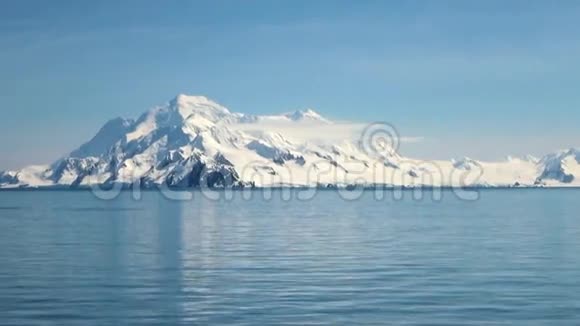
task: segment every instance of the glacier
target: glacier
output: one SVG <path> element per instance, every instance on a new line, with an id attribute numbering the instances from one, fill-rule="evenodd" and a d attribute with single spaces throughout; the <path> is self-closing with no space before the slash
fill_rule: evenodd
<path id="1" fill-rule="evenodd" d="M 570 149 L 552 153 L 540 158 L 529 157 L 519 158 L 509 157 L 505 160 L 493 162 L 464 158 L 457 160 L 421 160 L 401 156 L 394 145 L 398 139 L 384 139 L 385 135 L 365 135 L 372 139 L 358 139 L 345 136 L 344 140 L 320 141 L 308 141 L 289 134 L 260 128 L 265 123 L 284 123 L 288 130 L 299 132 L 305 126 L 324 133 L 325 127 L 336 123 L 310 109 L 275 115 L 251 115 L 233 112 L 221 105 L 203 96 L 193 96 L 180 94 L 166 104 L 154 107 L 135 119 L 116 118 L 105 123 L 93 138 L 68 154 L 48 165 L 27 166 L 19 170 L 0 172 L 0 188 L 42 188 L 46 187 L 75 188 L 118 185 L 151 188 L 162 185 L 175 188 L 316 187 L 348 187 L 353 185 L 395 187 L 580 187 L 580 149 Z M 397 135 L 387 133 L 387 138 Z"/>

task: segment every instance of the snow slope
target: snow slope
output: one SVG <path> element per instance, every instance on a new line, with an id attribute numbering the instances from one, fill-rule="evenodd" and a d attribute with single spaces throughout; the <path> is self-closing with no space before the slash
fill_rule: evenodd
<path id="1" fill-rule="evenodd" d="M 320 142 L 298 141 L 293 137 L 265 129 L 249 131 L 239 125 L 252 125 L 259 129 L 262 123 L 284 123 L 297 134 L 304 126 L 323 132 L 324 127 L 335 124 L 310 109 L 277 115 L 257 116 L 231 112 L 226 108 L 203 96 L 179 95 L 168 103 L 148 110 L 135 120 L 116 118 L 106 123 L 92 139 L 64 157 L 47 166 L 31 166 L 15 171 L 0 172 L 0 188 L 35 187 L 78 187 L 94 185 L 136 184 L 145 187 L 164 185 L 175 187 L 266 187 L 280 186 L 337 187 L 359 184 L 367 186 L 451 186 L 455 187 L 474 186 L 497 187 L 580 186 L 580 150 L 572 149 L 547 155 L 542 158 L 509 158 L 500 162 L 483 162 L 467 158 L 448 161 L 422 161 L 400 156 L 388 142 L 379 146 L 367 146 L 376 139 L 351 139 L 347 137 L 342 141 Z"/>

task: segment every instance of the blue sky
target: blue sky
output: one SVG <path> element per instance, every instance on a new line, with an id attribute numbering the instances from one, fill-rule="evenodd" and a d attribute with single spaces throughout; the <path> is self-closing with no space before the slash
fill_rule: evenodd
<path id="1" fill-rule="evenodd" d="M 178 93 L 206 95 L 234 110 L 249 113 L 273 113 L 309 107 L 333 119 L 361 121 L 389 121 L 406 137 L 423 137 L 424 141 L 401 148 L 403 153 L 426 158 L 451 158 L 465 155 L 485 159 L 493 159 L 509 154 L 539 154 L 580 144 L 580 1 L 168 1 L 61 1 L 0 1 L 0 104 L 2 115 L 0 134 L 0 169 L 15 168 L 25 164 L 49 162 L 89 139 L 106 120 L 118 116 L 135 117 L 148 108 L 167 101 Z"/>

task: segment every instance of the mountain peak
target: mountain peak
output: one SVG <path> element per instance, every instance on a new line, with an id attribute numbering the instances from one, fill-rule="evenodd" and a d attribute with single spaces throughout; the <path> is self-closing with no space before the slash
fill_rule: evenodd
<path id="1" fill-rule="evenodd" d="M 309 121 L 307 120 L 314 121 L 322 121 L 326 122 L 328 121 L 319 114 L 313 110 L 311 109 L 305 109 L 303 110 L 296 110 L 296 111 L 285 114 L 286 117 L 294 121 L 305 121 L 303 120 Z"/>
<path id="2" fill-rule="evenodd" d="M 185 118 L 193 114 L 198 114 L 204 116 L 214 122 L 216 118 L 232 114 L 228 109 L 214 101 L 204 96 L 196 95 L 178 94 L 174 99 L 170 101 L 170 107 L 180 113 Z"/>
<path id="3" fill-rule="evenodd" d="M 197 95 L 177 94 L 170 103 L 174 106 L 215 106 L 220 107 L 222 106 L 206 97 L 201 95 Z"/>

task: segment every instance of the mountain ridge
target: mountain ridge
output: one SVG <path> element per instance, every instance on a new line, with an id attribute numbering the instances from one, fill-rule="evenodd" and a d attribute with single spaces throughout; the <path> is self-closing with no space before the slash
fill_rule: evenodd
<path id="1" fill-rule="evenodd" d="M 308 187 L 345 187 L 353 184 L 414 187 L 423 186 L 465 187 L 580 187 L 580 150 L 574 148 L 549 154 L 537 159 L 531 157 L 519 158 L 509 157 L 504 161 L 486 162 L 468 158 L 446 161 L 425 161 L 399 156 L 395 148 L 367 145 L 376 139 L 346 140 L 342 142 L 314 143 L 297 141 L 282 133 L 259 129 L 264 123 L 283 123 L 299 131 L 306 126 L 322 129 L 334 123 L 311 109 L 299 110 L 278 115 L 251 115 L 234 112 L 206 97 L 180 94 L 166 103 L 148 110 L 135 119 L 117 118 L 110 120 L 88 141 L 70 153 L 48 165 L 27 167 L 17 170 L 0 172 L 0 188 L 74 187 L 87 187 L 95 185 L 128 185 L 137 183 L 145 188 L 163 185 L 174 187 L 272 187 L 285 186 Z M 239 125 L 257 126 L 260 133 L 249 133 Z"/>

